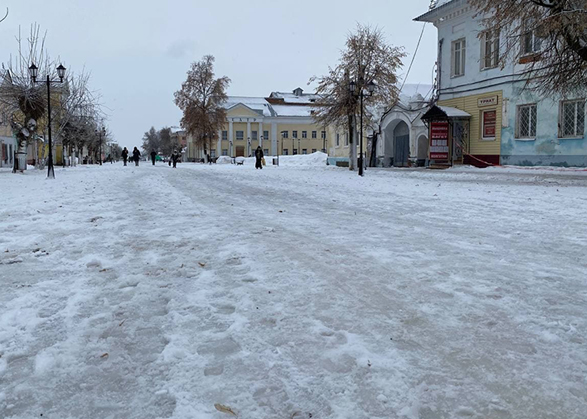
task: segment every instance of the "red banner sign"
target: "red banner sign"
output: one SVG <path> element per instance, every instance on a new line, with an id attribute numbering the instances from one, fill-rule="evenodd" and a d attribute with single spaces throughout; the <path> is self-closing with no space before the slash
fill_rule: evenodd
<path id="1" fill-rule="evenodd" d="M 430 149 L 430 160 L 448 160 L 449 156 L 449 145 L 448 140 L 449 134 L 449 126 L 448 122 L 431 122 Z"/>

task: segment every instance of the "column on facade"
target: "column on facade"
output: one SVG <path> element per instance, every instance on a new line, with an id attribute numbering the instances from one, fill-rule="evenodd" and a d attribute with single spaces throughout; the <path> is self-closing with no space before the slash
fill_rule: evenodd
<path id="1" fill-rule="evenodd" d="M 247 118 L 247 152 L 245 157 L 248 157 L 251 153 L 250 147 L 251 137 L 251 123 Z"/>
<path id="2" fill-rule="evenodd" d="M 221 145 L 222 137 L 222 130 L 218 130 L 218 135 L 217 146 L 216 155 L 217 157 L 222 155 L 222 143 Z"/>
<path id="3" fill-rule="evenodd" d="M 271 150 L 271 154 L 275 156 L 279 154 L 278 139 L 277 128 L 277 124 L 273 122 L 271 124 L 271 145 L 272 149 Z"/>
<path id="4" fill-rule="evenodd" d="M 259 122 L 258 133 L 259 144 L 263 149 L 263 143 L 264 139 L 263 134 L 263 122 L 261 121 Z"/>
<path id="5" fill-rule="evenodd" d="M 229 137 L 229 142 L 230 148 L 229 152 L 231 157 L 234 157 L 233 148 L 233 123 L 232 119 L 230 120 L 229 121 L 229 133 L 228 131 Z"/>

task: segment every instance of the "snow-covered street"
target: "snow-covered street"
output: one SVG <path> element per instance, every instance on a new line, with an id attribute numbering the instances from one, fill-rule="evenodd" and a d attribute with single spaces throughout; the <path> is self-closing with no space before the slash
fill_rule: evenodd
<path id="1" fill-rule="evenodd" d="M 55 181 L 45 180 L 45 172 L 29 171 L 22 176 L 0 171 L 0 418 L 230 418 L 229 408 L 242 419 L 361 418 L 585 418 L 587 410 L 587 172 L 508 169 L 368 170 L 364 179 L 343 168 L 308 166 L 255 169 L 251 166 L 181 164 L 175 170 L 162 163 L 154 167 L 143 162 L 139 168 L 111 165 L 57 169 Z"/>

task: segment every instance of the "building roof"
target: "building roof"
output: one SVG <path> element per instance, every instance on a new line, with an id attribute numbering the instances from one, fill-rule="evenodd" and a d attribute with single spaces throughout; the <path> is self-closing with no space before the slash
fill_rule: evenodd
<path id="1" fill-rule="evenodd" d="M 254 97 L 234 96 L 229 96 L 226 101 L 224 106 L 227 110 L 239 104 L 242 104 L 253 110 L 258 112 L 264 116 L 275 116 L 272 110 L 270 105 L 265 98 Z"/>
<path id="2" fill-rule="evenodd" d="M 425 22 L 429 22 L 433 23 L 440 18 L 446 13 L 456 7 L 466 4 L 467 0 L 438 0 L 430 9 L 429 11 L 413 19 L 414 21 Z"/>
<path id="3" fill-rule="evenodd" d="M 421 118 L 423 120 L 463 119 L 470 119 L 471 115 L 466 112 L 456 108 L 444 106 L 433 105 Z"/>

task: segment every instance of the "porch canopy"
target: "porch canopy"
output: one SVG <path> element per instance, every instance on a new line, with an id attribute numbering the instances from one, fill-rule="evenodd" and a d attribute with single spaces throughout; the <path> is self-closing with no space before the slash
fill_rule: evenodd
<path id="1" fill-rule="evenodd" d="M 465 119 L 467 120 L 471 118 L 471 115 L 466 112 L 456 108 L 444 106 L 433 105 L 421 118 L 422 120 L 426 122 L 444 120 L 454 120 Z"/>

